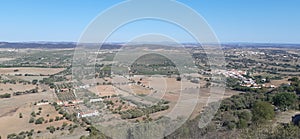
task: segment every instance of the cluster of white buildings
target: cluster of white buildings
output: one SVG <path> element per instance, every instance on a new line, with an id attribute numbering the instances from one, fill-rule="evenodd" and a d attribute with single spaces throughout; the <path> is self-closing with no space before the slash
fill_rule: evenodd
<path id="1" fill-rule="evenodd" d="M 243 75 L 246 75 L 248 73 L 246 71 L 236 70 L 233 69 L 233 70 L 224 71 L 223 73 L 226 77 L 230 77 L 234 78 L 241 79 L 241 80 L 246 79 Z"/>
<path id="2" fill-rule="evenodd" d="M 232 69 L 234 70 L 229 70 L 222 73 L 227 77 L 229 77 L 238 79 L 242 81 L 241 86 L 243 86 L 255 88 L 261 88 L 261 86 L 260 86 L 251 78 L 247 78 L 243 75 L 247 75 L 247 71 L 236 70 Z"/>

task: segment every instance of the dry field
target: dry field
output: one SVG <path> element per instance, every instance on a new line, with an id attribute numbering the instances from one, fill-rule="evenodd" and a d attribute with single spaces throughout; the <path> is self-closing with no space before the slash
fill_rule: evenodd
<path id="1" fill-rule="evenodd" d="M 289 79 L 283 79 L 281 80 L 271 80 L 271 84 L 276 86 L 280 86 L 282 84 L 286 84 L 291 82 L 287 80 Z"/>
<path id="2" fill-rule="evenodd" d="M 186 110 L 182 110 L 182 113 L 186 113 L 184 112 L 190 110 L 191 114 L 190 118 L 194 118 L 201 113 L 207 104 L 214 101 L 209 98 L 215 97 L 219 100 L 230 97 L 230 96 L 235 95 L 241 93 L 237 91 L 227 90 L 222 95 L 222 93 L 212 96 L 209 88 L 201 88 L 199 87 L 206 83 L 205 81 L 202 81 L 198 84 L 193 83 L 188 80 L 184 79 L 177 81 L 176 78 L 172 78 L 159 76 L 155 77 L 143 76 L 139 75 L 129 79 L 122 77 L 113 78 L 115 86 L 111 85 L 100 85 L 92 88 L 89 90 L 101 96 L 110 96 L 114 94 L 123 94 L 123 96 L 130 96 L 135 94 L 142 95 L 146 95 L 158 99 L 162 99 L 166 100 L 170 102 L 169 104 L 170 108 L 167 110 L 151 114 L 150 113 L 150 117 L 154 119 L 158 118 L 163 115 L 167 115 L 168 113 L 172 112 L 178 103 L 179 99 L 183 99 L 179 101 L 187 101 L 191 100 L 192 101 L 197 99 L 194 104 L 195 108 L 193 109 L 188 106 L 190 104 L 183 104 L 180 109 L 184 108 Z M 140 84 L 128 84 L 132 78 L 136 82 L 140 82 Z M 148 100 L 137 100 L 137 98 L 133 100 L 140 101 L 143 103 L 147 103 Z M 120 105 L 117 105 L 112 108 L 116 108 Z M 142 117 L 136 119 L 141 120 Z M 121 109 L 126 109 L 125 107 Z"/>
<path id="3" fill-rule="evenodd" d="M 191 83 L 190 81 L 184 79 L 181 81 L 176 81 L 176 78 L 162 77 L 156 76 L 158 77 L 153 76 L 155 77 L 140 76 L 136 76 L 133 78 L 131 78 L 137 82 L 140 81 L 142 85 L 145 85 L 145 87 L 149 87 L 154 89 L 155 90 L 162 90 L 168 92 L 173 92 L 191 88 L 195 88 L 200 87 L 201 84 L 204 84 L 200 82 L 200 84 Z M 140 80 L 141 79 L 143 80 Z"/>
<path id="4" fill-rule="evenodd" d="M 45 120 L 49 120 L 50 118 L 54 118 L 55 120 L 55 116 L 59 116 L 59 114 L 55 111 L 54 107 L 50 105 L 36 106 L 35 107 L 34 103 L 44 99 L 44 100 L 55 101 L 56 99 L 53 93 L 54 92 L 41 92 L 43 93 L 29 94 L 23 95 L 10 98 L 6 99 L 1 99 L 0 104 L 0 125 L 6 125 L 4 126 L 0 126 L 0 135 L 5 138 L 8 134 L 13 133 L 18 133 L 22 131 L 29 131 L 34 128 L 35 132 L 39 130 L 41 131 L 45 131 L 48 126 L 52 125 L 58 127 L 56 126 L 61 126 L 63 122 L 69 122 L 65 120 L 57 121 L 50 123 L 38 125 L 36 125 L 33 123 L 29 123 L 29 121 L 30 115 L 32 111 L 38 112 L 38 108 L 41 107 L 42 109 L 41 115 Z M 19 118 L 19 113 L 22 113 L 23 117 L 24 118 Z M 49 113 L 49 117 L 45 116 Z M 36 120 L 39 116 L 40 115 L 37 115 Z"/>
<path id="5" fill-rule="evenodd" d="M 290 123 L 292 119 L 292 117 L 296 115 L 296 114 L 300 114 L 299 111 L 290 110 L 288 111 L 282 112 L 277 115 L 276 118 L 276 122 L 279 123 Z"/>
<path id="6" fill-rule="evenodd" d="M 23 75 L 26 74 L 41 75 L 39 74 L 48 75 L 52 75 L 61 71 L 65 70 L 65 68 L 42 68 L 26 67 L 18 67 L 14 68 L 0 68 L 0 74 L 8 75 L 23 74 Z M 14 70 L 18 70 L 19 71 L 14 71 Z"/>
<path id="7" fill-rule="evenodd" d="M 33 80 L 43 80 L 43 78 L 49 78 L 49 76 L 15 76 L 16 78 L 27 81 L 31 82 Z"/>
<path id="8" fill-rule="evenodd" d="M 42 107 L 41 114 L 42 115 L 37 115 L 35 119 L 40 118 L 38 117 L 43 117 L 44 119 L 49 121 L 50 118 L 55 119 L 56 115 L 57 116 L 61 117 L 63 115 L 58 114 L 55 110 L 53 106 L 49 105 L 39 106 L 34 106 L 30 104 L 28 104 L 20 107 L 13 112 L 11 112 L 11 114 L 6 116 L 0 117 L 0 125 L 6 125 L 4 126 L 0 126 L 0 136 L 1 134 L 4 138 L 5 137 L 9 134 L 14 133 L 18 133 L 22 131 L 31 131 L 29 130 L 33 129 L 36 131 L 40 130 L 40 131 L 44 132 L 48 132 L 50 131 L 46 131 L 46 127 L 51 126 L 58 127 L 62 126 L 63 122 L 65 122 L 69 124 L 73 122 L 65 120 L 54 121 L 50 123 L 42 124 L 37 125 L 33 123 L 29 123 L 29 120 L 31 116 L 31 112 L 35 111 L 36 113 L 39 111 L 38 108 Z M 22 113 L 23 117 L 24 118 L 19 118 L 19 113 Z M 47 117 L 47 114 L 49 114 L 49 117 Z"/>
<path id="9" fill-rule="evenodd" d="M 16 58 L 0 58 L 0 62 L 11 61 L 9 60 L 14 60 Z"/>
<path id="10" fill-rule="evenodd" d="M 11 84 L 7 83 L 7 84 L 0 83 L 0 94 L 9 93 L 17 92 L 18 91 L 22 91 L 34 89 L 36 86 L 37 85 L 27 84 L 25 85 L 17 83 L 18 84 Z"/>
<path id="11" fill-rule="evenodd" d="M 190 111 L 191 113 L 189 119 L 193 119 L 197 116 L 202 113 L 205 108 L 210 102 L 214 102 L 214 100 L 209 98 L 213 97 L 212 96 L 209 88 L 201 88 L 199 94 L 189 94 L 191 95 L 185 98 L 187 98 L 191 99 L 193 96 L 197 97 L 197 102 L 184 105 L 182 110 L 180 110 L 180 113 L 185 114 L 183 113 L 188 114 Z M 185 101 L 183 100 L 179 100 L 180 96 L 180 93 L 177 93 L 169 92 L 164 94 L 163 99 L 166 100 L 170 101 L 169 105 L 170 107 L 168 110 L 155 113 L 154 113 L 150 115 L 153 119 L 158 118 L 163 115 L 167 115 L 168 113 L 172 112 L 174 107 L 178 104 L 178 101 Z M 214 95 L 214 97 L 216 97 L 220 100 L 231 97 L 232 95 L 236 95 L 240 93 L 242 93 L 241 92 L 229 90 L 225 90 L 224 94 L 221 93 L 217 95 Z M 189 92 L 189 90 L 185 90 L 188 92 Z M 192 107 L 193 105 L 194 107 L 194 108 Z"/>
<path id="12" fill-rule="evenodd" d="M 176 78 L 160 77 L 134 76 L 133 80 L 142 82 L 140 83 L 142 84 L 138 87 L 146 86 L 143 88 L 147 89 L 149 87 L 154 89 L 150 91 L 153 94 L 148 95 L 159 99 L 163 99 L 169 101 L 170 103 L 169 102 L 170 109 L 152 114 L 151 115 L 152 118 L 157 118 L 162 115 L 164 115 L 172 111 L 172 110 L 177 104 L 182 94 L 183 94 L 187 97 L 183 97 L 180 99 L 184 98 L 189 99 L 198 98 L 197 104 L 196 104 L 193 112 L 190 118 L 194 118 L 201 113 L 207 104 L 208 103 L 213 101 L 215 100 L 211 100 L 208 98 L 212 97 L 212 93 L 209 88 L 199 88 L 205 84 L 205 81 L 200 81 L 200 83 L 198 84 L 193 83 L 188 80 L 184 79 L 181 80 L 183 81 L 176 81 Z M 219 100 L 230 97 L 237 94 L 241 93 L 241 92 L 229 90 L 225 90 L 224 94 L 221 93 L 215 96 Z M 137 90 L 133 90 L 137 92 L 139 91 L 144 92 L 143 90 Z M 201 91 L 198 93 L 190 93 L 193 92 L 198 92 L 197 90 Z M 155 92 L 154 94 L 153 90 L 158 90 Z"/>
<path id="13" fill-rule="evenodd" d="M 17 109 L 25 105 L 33 105 L 35 101 L 36 102 L 37 102 L 43 99 L 43 100 L 56 101 L 57 99 L 53 92 L 45 91 L 47 92 L 42 92 L 33 94 L 29 94 L 17 96 L 12 96 L 11 98 L 7 98 L 1 99 L 0 104 L 0 117 L 4 116 L 8 114 L 11 114 L 10 111 Z"/>
<path id="14" fill-rule="evenodd" d="M 112 85 L 100 85 L 93 87 L 88 90 L 92 92 L 93 92 L 102 97 L 105 96 L 110 96 L 115 94 L 116 96 L 117 94 L 117 93 L 115 89 Z"/>
<path id="15" fill-rule="evenodd" d="M 130 88 L 133 93 L 139 95 L 148 95 L 153 91 L 149 89 L 141 86 L 142 85 L 131 85 Z"/>

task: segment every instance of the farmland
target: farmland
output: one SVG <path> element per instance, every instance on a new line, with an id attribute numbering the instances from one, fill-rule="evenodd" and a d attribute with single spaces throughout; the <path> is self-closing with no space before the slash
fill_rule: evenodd
<path id="1" fill-rule="evenodd" d="M 0 136 L 9 138 L 29 136 L 35 138 L 53 138 L 61 136 L 67 138 L 88 136 L 89 130 L 95 126 L 101 135 L 107 131 L 98 125 L 117 127 L 126 124 L 134 126 L 154 122 L 177 122 L 198 120 L 212 104 L 219 102 L 220 108 L 210 124 L 216 132 L 230 132 L 234 129 L 242 133 L 241 122 L 243 122 L 243 128 L 253 127 L 255 122 L 247 118 L 241 119 L 240 113 L 251 113 L 252 107 L 258 99 L 262 100 L 275 107 L 284 111 L 276 116 L 276 126 L 281 126 L 282 121 L 287 124 L 291 115 L 298 113 L 298 107 L 293 105 L 283 109 L 282 106 L 277 106 L 278 102 L 274 103 L 272 98 L 286 90 L 290 93 L 298 94 L 296 79 L 299 75 L 299 61 L 298 49 L 292 48 L 288 49 L 284 48 L 271 49 L 267 48 L 224 48 L 226 63 L 226 68 L 218 70 L 211 70 L 210 67 L 219 67 L 214 63 L 208 64 L 204 49 L 197 47 L 187 47 L 184 53 L 182 48 L 168 48 L 155 45 L 153 48 L 147 48 L 152 45 L 144 45 L 138 48 L 132 47 L 121 49 L 128 51 L 123 53 L 120 48 L 100 50 L 96 54 L 94 49 L 84 49 L 78 53 L 85 55 L 87 59 L 83 67 L 77 68 L 72 67 L 72 58 L 74 51 L 70 49 L 21 49 L 11 50 L 3 48 L 0 52 L 0 125 L 6 125 L 0 127 Z M 196 130 L 184 125 L 178 130 Z M 191 53 L 191 60 L 183 58 L 187 52 Z M 224 83 L 220 80 L 212 79 L 216 75 L 225 79 Z M 176 135 L 179 131 L 175 131 L 169 137 Z M 136 136 L 134 131 L 130 131 L 132 136 Z M 120 134 L 129 134 L 124 132 L 120 130 Z M 82 62 L 80 57 L 77 64 Z M 9 54 L 4 52 L 9 50 Z M 138 51 L 142 53 L 132 53 Z M 230 118 L 230 122 L 225 118 Z M 170 54 L 174 54 L 173 58 Z"/>

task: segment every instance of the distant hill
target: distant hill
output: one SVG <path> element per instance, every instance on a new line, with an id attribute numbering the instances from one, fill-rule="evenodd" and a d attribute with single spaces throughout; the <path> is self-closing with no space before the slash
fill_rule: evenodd
<path id="1" fill-rule="evenodd" d="M 16 43 L 4 42 L 0 42 L 0 48 L 14 48 L 18 49 L 31 48 L 75 48 L 76 44 L 74 43 L 26 43 L 28 42 L 24 43 Z"/>
<path id="2" fill-rule="evenodd" d="M 221 45 L 226 48 L 300 48 L 300 44 L 295 44 L 279 43 L 222 43 Z"/>
<path id="3" fill-rule="evenodd" d="M 12 48 L 17 49 L 34 48 L 39 48 L 56 49 L 73 48 L 74 48 L 78 45 L 76 43 L 72 42 L 0 42 L 0 48 Z M 117 49 L 121 48 L 121 45 L 119 44 L 103 44 L 101 48 L 102 49 Z M 100 44 L 84 44 L 84 47 L 89 48 L 99 48 Z"/>
<path id="4" fill-rule="evenodd" d="M 0 48 L 12 48 L 16 49 L 35 48 L 40 48 L 55 49 L 74 48 L 78 45 L 74 42 L 0 42 Z M 300 48 L 300 44 L 288 44 L 270 43 L 222 43 L 221 45 L 225 48 Z M 105 44 L 103 44 L 100 49 L 118 49 L 122 47 L 124 43 L 109 43 Z M 79 45 L 85 48 L 99 48 L 101 44 L 84 43 L 86 44 L 81 44 Z M 201 46 L 200 44 L 190 43 L 183 43 L 182 45 L 186 47 L 197 47 Z M 204 44 L 207 45 L 211 45 L 213 46 L 215 44 Z M 172 45 L 170 44 L 170 46 L 174 46 Z M 144 44 L 147 45 L 147 43 Z"/>

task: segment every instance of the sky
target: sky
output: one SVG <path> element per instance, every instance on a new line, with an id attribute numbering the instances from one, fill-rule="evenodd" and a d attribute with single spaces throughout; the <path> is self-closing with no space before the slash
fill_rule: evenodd
<path id="1" fill-rule="evenodd" d="M 220 42 L 240 42 L 263 43 L 300 43 L 300 0 L 179 0 L 177 1 L 191 8 L 197 12 L 204 18 L 216 35 Z M 97 16 L 112 6 L 125 1 L 117 0 L 0 0 L 0 41 L 17 42 L 40 41 L 51 41 L 58 42 L 62 41 L 69 42 L 77 42 L 80 38 L 82 33 Z M 142 34 L 153 33 L 165 34 L 166 36 L 170 36 L 181 42 L 192 42 L 194 40 L 184 29 L 166 22 L 154 20 L 141 20 L 123 26 L 114 32 L 106 41 L 113 42 L 121 42 L 130 40 Z M 173 11 L 175 13 L 181 11 Z"/>

